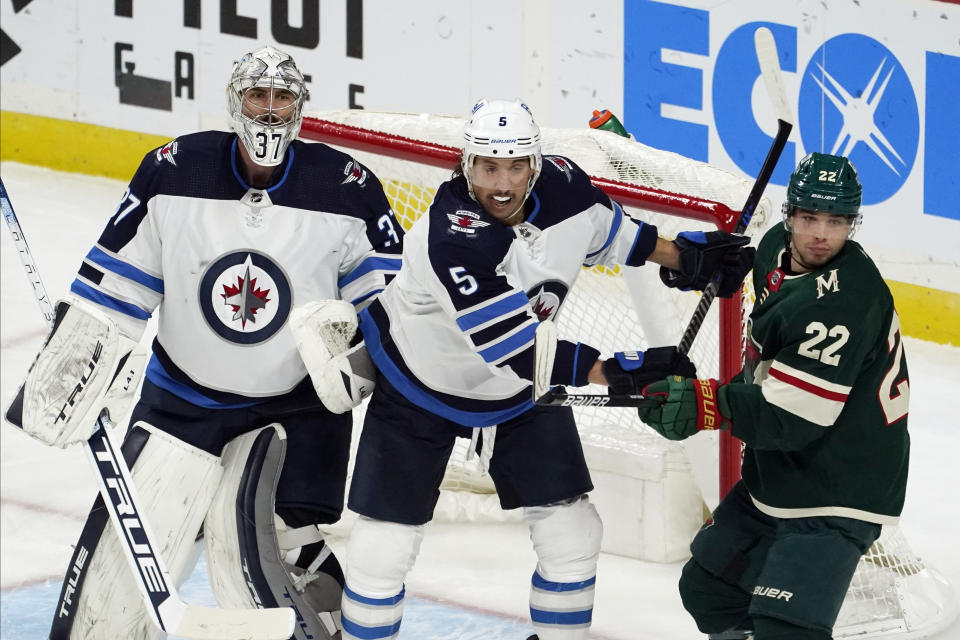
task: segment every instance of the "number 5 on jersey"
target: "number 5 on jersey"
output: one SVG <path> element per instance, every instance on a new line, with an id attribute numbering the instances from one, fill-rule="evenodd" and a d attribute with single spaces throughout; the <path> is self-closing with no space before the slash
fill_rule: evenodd
<path id="1" fill-rule="evenodd" d="M 466 268 L 459 266 L 449 268 L 449 272 L 454 282 L 459 285 L 458 290 L 464 295 L 470 295 L 474 293 L 478 290 L 478 285 L 476 279 L 467 272 Z"/>

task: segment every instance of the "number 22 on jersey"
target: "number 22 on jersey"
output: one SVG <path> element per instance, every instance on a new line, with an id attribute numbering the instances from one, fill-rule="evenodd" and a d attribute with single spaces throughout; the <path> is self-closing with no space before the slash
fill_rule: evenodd
<path id="1" fill-rule="evenodd" d="M 905 377 L 897 382 L 896 379 L 900 372 L 903 358 L 903 347 L 898 314 L 894 310 L 887 338 L 888 352 L 894 354 L 892 364 L 884 376 L 878 392 L 878 398 L 886 420 L 887 424 L 891 425 L 907 415 L 910 393 L 909 380 Z"/>
<path id="2" fill-rule="evenodd" d="M 909 382 L 906 377 L 895 382 L 901 368 L 903 357 L 903 349 L 898 316 L 894 311 L 887 337 L 888 353 L 893 354 L 892 364 L 883 377 L 878 392 L 878 399 L 888 425 L 893 424 L 907 415 L 910 395 Z M 839 365 L 841 357 L 839 350 L 849 341 L 850 333 L 845 325 L 836 325 L 828 329 L 822 322 L 814 321 L 806 326 L 806 333 L 813 336 L 799 344 L 798 354 L 821 362 L 826 365 L 835 366 Z"/>

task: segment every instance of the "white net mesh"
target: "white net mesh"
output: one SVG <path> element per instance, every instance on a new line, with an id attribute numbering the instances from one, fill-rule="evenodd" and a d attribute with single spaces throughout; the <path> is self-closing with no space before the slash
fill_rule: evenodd
<path id="1" fill-rule="evenodd" d="M 684 195 L 676 209 L 687 205 L 699 220 L 690 220 L 685 212 L 656 213 L 645 205 L 645 196 L 614 194 L 629 214 L 656 225 L 662 236 L 672 238 L 680 231 L 716 228 L 713 223 L 703 222 L 704 200 L 719 203 L 737 212 L 743 204 L 753 182 L 711 166 L 672 153 L 660 151 L 604 131 L 585 129 L 542 129 L 544 153 L 568 156 L 594 177 Z M 678 343 L 698 300 L 697 294 L 680 292 L 661 286 L 655 267 L 613 271 L 600 268 L 583 270 L 558 316 L 559 335 L 595 346 L 606 355 L 618 350 Z M 894 637 L 903 639 L 927 637 L 949 624 L 956 617 L 957 603 L 949 584 L 913 554 L 898 527 L 884 527 L 883 535 L 860 562 L 833 634 L 838 638 Z M 445 116 L 344 111 L 313 113 L 305 122 L 303 135 L 339 146 L 369 167 L 380 179 L 397 216 L 406 229 L 426 211 L 439 184 L 450 177 L 451 159 L 433 149 L 404 151 L 407 161 L 392 156 L 394 151 L 359 151 L 355 142 L 340 140 L 317 128 L 318 120 L 339 123 L 375 132 L 378 146 L 393 135 L 459 149 L 464 120 Z M 480 467 L 476 456 L 468 461 L 469 440 L 458 440 L 443 483 L 435 519 L 459 521 L 507 520 L 521 515 L 501 511 L 490 478 Z M 638 459 L 678 460 L 686 457 L 681 447 L 658 436 L 639 421 L 633 409 L 575 408 L 582 441 L 599 448 L 627 450 Z M 713 305 L 689 353 L 701 376 L 728 376 L 739 368 L 739 362 L 726 361 L 723 372 L 720 353 L 726 344 L 738 349 L 742 339 L 744 311 L 739 303 L 723 304 L 724 324 L 718 304 Z M 764 197 L 747 232 L 754 237 L 771 222 L 772 204 Z M 703 476 L 718 476 L 715 453 L 711 461 L 691 460 L 704 496 Z M 747 312 L 755 297 L 747 286 L 742 299 Z M 362 424 L 363 406 L 355 414 L 357 429 Z M 650 207 L 662 211 L 653 194 Z M 587 390 L 602 394 L 601 387 Z"/>

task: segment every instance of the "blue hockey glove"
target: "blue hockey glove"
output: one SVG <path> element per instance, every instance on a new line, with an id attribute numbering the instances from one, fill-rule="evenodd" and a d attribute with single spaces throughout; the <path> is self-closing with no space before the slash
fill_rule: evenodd
<path id="1" fill-rule="evenodd" d="M 745 247 L 749 242 L 749 238 L 743 235 L 732 234 L 721 231 L 709 232 L 681 232 L 674 241 L 680 253 L 680 271 L 660 267 L 660 277 L 667 286 L 684 290 L 704 290 L 714 273 L 720 269 L 722 278 L 718 292 L 719 297 L 730 297 L 739 290 L 744 278 L 752 268 L 755 251 L 753 247 Z"/>
<path id="2" fill-rule="evenodd" d="M 613 358 L 605 360 L 602 366 L 602 371 L 608 383 L 611 393 L 627 395 L 640 395 L 644 386 L 672 374 L 692 377 L 696 375 L 696 368 L 686 355 L 680 353 L 675 346 L 651 348 L 645 351 L 616 352 Z"/>

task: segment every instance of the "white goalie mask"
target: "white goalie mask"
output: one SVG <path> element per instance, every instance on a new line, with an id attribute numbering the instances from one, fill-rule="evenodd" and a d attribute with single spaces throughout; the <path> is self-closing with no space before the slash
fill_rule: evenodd
<path id="1" fill-rule="evenodd" d="M 540 131 L 529 108 L 520 100 L 493 100 L 481 99 L 474 105 L 471 116 L 464 129 L 464 145 L 461 163 L 461 169 L 466 179 L 470 196 L 475 199 L 472 174 L 474 162 L 477 157 L 504 158 L 517 158 L 528 157 L 533 170 L 524 195 L 524 200 L 528 197 L 538 177 L 542 167 L 542 154 L 540 144 Z"/>
<path id="2" fill-rule="evenodd" d="M 227 104 L 232 126 L 254 162 L 262 166 L 275 166 L 282 163 L 287 147 L 297 136 L 301 128 L 303 104 L 309 97 L 302 75 L 291 56 L 271 46 L 265 46 L 243 56 L 235 65 L 227 89 Z"/>

